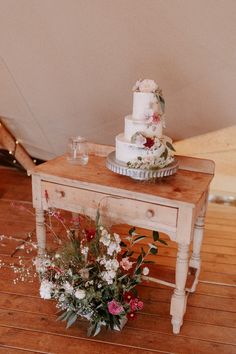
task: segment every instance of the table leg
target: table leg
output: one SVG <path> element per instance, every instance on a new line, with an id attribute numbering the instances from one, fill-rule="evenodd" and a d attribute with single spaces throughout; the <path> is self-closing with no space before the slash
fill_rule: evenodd
<path id="1" fill-rule="evenodd" d="M 46 241 L 46 232 L 45 223 L 44 210 L 42 209 L 37 208 L 36 211 L 36 234 L 38 246 L 38 253 L 39 255 L 43 255 L 45 251 Z"/>
<path id="2" fill-rule="evenodd" d="M 173 333 L 178 334 L 181 326 L 183 322 L 183 317 L 186 309 L 186 305 L 187 297 L 185 289 L 188 272 L 189 260 L 189 245 L 183 244 L 178 244 L 178 250 L 176 264 L 175 283 L 176 283 L 174 292 L 171 299 L 171 304 L 170 313 L 172 316 Z"/>
<path id="3" fill-rule="evenodd" d="M 190 267 L 195 269 L 195 279 L 191 288 L 190 292 L 194 292 L 196 289 L 200 272 L 201 266 L 201 249 L 203 237 L 205 219 L 206 207 L 204 206 L 201 211 L 200 214 L 197 219 L 194 228 L 193 249 L 193 251 L 189 264 Z"/>

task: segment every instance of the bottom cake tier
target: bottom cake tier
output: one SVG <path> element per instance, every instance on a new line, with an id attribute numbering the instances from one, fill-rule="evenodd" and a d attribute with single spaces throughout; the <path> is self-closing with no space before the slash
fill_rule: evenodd
<path id="1" fill-rule="evenodd" d="M 136 168 L 162 168 L 168 165 L 174 160 L 173 153 L 172 143 L 172 139 L 168 137 L 163 135 L 163 137 L 158 139 L 155 143 L 151 148 L 147 147 L 141 147 L 136 144 L 126 140 L 124 134 L 122 133 L 116 136 L 116 160 L 126 163 L 129 167 Z"/>

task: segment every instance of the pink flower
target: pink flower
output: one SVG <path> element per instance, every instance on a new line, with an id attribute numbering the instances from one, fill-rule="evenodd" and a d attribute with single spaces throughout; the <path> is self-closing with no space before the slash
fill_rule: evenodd
<path id="1" fill-rule="evenodd" d="M 161 122 L 161 118 L 159 114 L 155 112 L 152 117 L 152 122 L 155 123 L 160 123 Z"/>
<path id="2" fill-rule="evenodd" d="M 112 301 L 108 302 L 108 309 L 109 313 L 111 313 L 113 315 L 119 315 L 122 311 L 123 313 L 124 309 L 122 305 L 120 303 L 113 299 Z"/>
<path id="3" fill-rule="evenodd" d="M 124 257 L 120 263 L 120 266 L 125 270 L 127 271 L 132 268 L 133 262 L 130 262 L 128 259 L 130 258 L 126 257 L 125 258 Z"/>
<path id="4" fill-rule="evenodd" d="M 129 304 L 132 312 L 139 310 L 142 310 L 143 309 L 143 305 L 144 305 L 142 301 L 141 301 L 137 298 L 133 299 L 132 298 Z"/>

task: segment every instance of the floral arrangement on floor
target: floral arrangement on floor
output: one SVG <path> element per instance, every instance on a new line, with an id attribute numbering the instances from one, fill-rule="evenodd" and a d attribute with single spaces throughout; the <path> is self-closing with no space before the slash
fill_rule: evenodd
<path id="1" fill-rule="evenodd" d="M 134 143 L 138 147 L 146 150 L 150 152 L 150 154 L 145 156 L 140 156 L 136 159 L 128 162 L 127 166 L 131 168 L 156 169 L 164 168 L 174 161 L 174 152 L 175 150 L 172 144 L 172 140 L 166 136 L 159 138 L 155 136 L 148 136 L 143 132 L 136 132 L 131 138 L 131 143 Z"/>
<path id="2" fill-rule="evenodd" d="M 135 319 L 138 311 L 142 310 L 144 305 L 135 288 L 142 280 L 142 276 L 147 276 L 149 272 L 148 264 L 154 262 L 149 260 L 147 256 L 157 254 L 157 241 L 166 244 L 164 240 L 160 239 L 158 232 L 153 231 L 153 240 L 144 247 L 140 247 L 140 252 L 135 254 L 133 249 L 135 245 L 146 238 L 146 236 L 138 235 L 135 228 L 131 228 L 123 242 L 117 233 L 112 232 L 101 223 L 99 211 L 94 223 L 90 218 L 83 216 L 70 220 L 69 228 L 61 212 L 50 208 L 46 225 L 53 233 L 59 246 L 54 250 L 46 252 L 40 256 L 35 257 L 33 261 L 40 279 L 40 296 L 44 299 L 54 299 L 57 303 L 57 307 L 61 313 L 58 319 L 67 322 L 67 329 L 79 318 L 83 318 L 89 321 L 88 336 L 96 336 L 104 325 L 108 329 L 120 330 L 127 320 Z M 22 257 L 20 257 L 19 265 L 9 265 L 17 275 L 15 282 L 35 279 L 36 273 L 32 274 L 32 266 L 25 266 Z M 19 249 L 25 249 L 27 253 L 32 252 L 38 245 L 30 239 L 22 243 Z M 53 229 L 52 217 L 63 226 L 65 238 L 61 238 Z M 2 235 L 1 240 L 7 237 Z"/>

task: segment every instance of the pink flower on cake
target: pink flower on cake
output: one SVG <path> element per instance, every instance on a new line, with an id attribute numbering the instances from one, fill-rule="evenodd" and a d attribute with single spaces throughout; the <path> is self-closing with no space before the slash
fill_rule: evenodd
<path id="1" fill-rule="evenodd" d="M 111 313 L 113 315 L 119 315 L 122 311 L 123 313 L 124 309 L 122 305 L 120 303 L 113 299 L 112 301 L 108 302 L 108 309 L 109 313 Z"/>
<path id="2" fill-rule="evenodd" d="M 161 118 L 160 114 L 159 114 L 156 112 L 154 112 L 151 118 L 152 118 L 152 122 L 155 123 L 160 123 L 161 122 Z"/>
<path id="3" fill-rule="evenodd" d="M 132 268 L 133 262 L 130 262 L 128 257 L 125 257 L 125 259 L 124 257 L 120 263 L 121 267 L 125 270 L 127 271 Z"/>

